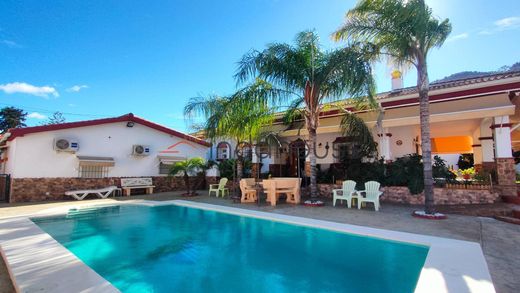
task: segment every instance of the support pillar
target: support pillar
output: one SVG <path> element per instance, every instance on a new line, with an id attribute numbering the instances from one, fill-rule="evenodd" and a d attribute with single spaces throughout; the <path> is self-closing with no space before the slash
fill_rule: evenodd
<path id="1" fill-rule="evenodd" d="M 495 142 L 495 159 L 497 170 L 497 176 L 499 188 L 502 196 L 517 196 L 516 187 L 516 174 L 514 160 L 512 156 L 511 131 L 511 123 L 509 123 L 509 116 L 499 116 L 493 118 L 493 124 L 489 127 L 492 129 Z"/>
<path id="2" fill-rule="evenodd" d="M 252 160 L 251 173 L 251 177 L 254 178 L 258 178 L 258 177 L 260 173 L 259 167 L 260 169 L 259 158 L 256 152 L 256 146 L 253 146 L 252 149 Z"/>
<path id="3" fill-rule="evenodd" d="M 476 172 L 480 172 L 482 169 L 482 163 L 483 159 L 482 152 L 482 146 L 479 139 L 480 135 L 480 127 L 476 127 L 478 128 L 473 132 L 473 137 L 472 135 L 473 141 L 473 146 L 472 144 L 473 151 L 474 167 L 476 171 Z"/>
<path id="4" fill-rule="evenodd" d="M 385 128 L 383 133 L 378 134 L 379 140 L 379 152 L 381 157 L 383 158 L 385 162 L 391 162 L 392 158 L 391 156 L 390 141 L 390 137 L 393 135 L 387 131 L 389 130 Z"/>
<path id="5" fill-rule="evenodd" d="M 482 168 L 485 170 L 490 171 L 495 169 L 495 159 L 494 148 L 493 135 L 491 127 L 493 123 L 493 119 L 487 118 L 482 120 L 480 130 L 480 134 L 479 139 L 481 147 L 482 161 Z"/>

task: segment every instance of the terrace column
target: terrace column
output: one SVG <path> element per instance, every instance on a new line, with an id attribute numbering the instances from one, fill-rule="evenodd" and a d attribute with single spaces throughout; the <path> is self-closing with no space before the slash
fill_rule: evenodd
<path id="1" fill-rule="evenodd" d="M 260 161 L 256 151 L 256 146 L 253 146 L 252 149 L 252 158 L 251 177 L 254 178 L 258 178 L 258 177 L 260 173 Z"/>
<path id="2" fill-rule="evenodd" d="M 482 168 L 489 171 L 495 169 L 495 164 L 494 147 L 492 129 L 490 128 L 493 122 L 491 119 L 487 118 L 482 120 L 480 130 L 480 135 L 478 138 L 480 142 L 481 147 L 482 161 Z"/>
<path id="3" fill-rule="evenodd" d="M 482 146 L 479 139 L 480 135 L 480 127 L 478 127 L 474 132 L 472 137 L 473 139 L 473 146 L 472 144 L 473 152 L 474 166 L 476 171 L 478 172 L 483 169 L 482 168 L 483 155 L 482 154 Z"/>
<path id="4" fill-rule="evenodd" d="M 383 157 L 385 162 L 391 162 L 392 157 L 391 156 L 390 141 L 390 137 L 393 135 L 387 131 L 389 130 L 385 128 L 383 133 L 378 134 L 379 140 L 379 148 L 380 156 Z"/>
<path id="5" fill-rule="evenodd" d="M 516 187 L 516 176 L 514 159 L 512 156 L 512 151 L 511 136 L 510 132 L 511 124 L 509 121 L 509 116 L 499 116 L 493 118 L 493 124 L 489 127 L 492 129 L 495 142 L 495 159 L 497 170 L 497 175 L 498 183 L 502 196 L 517 196 Z"/>

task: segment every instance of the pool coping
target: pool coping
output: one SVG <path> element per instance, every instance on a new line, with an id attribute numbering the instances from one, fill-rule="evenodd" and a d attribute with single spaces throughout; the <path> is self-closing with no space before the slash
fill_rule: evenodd
<path id="1" fill-rule="evenodd" d="M 361 226 L 287 215 L 181 200 L 160 201 L 132 200 L 118 203 L 95 203 L 77 206 L 73 204 L 49 209 L 37 213 L 4 219 L 0 220 L 0 251 L 5 260 L 15 288 L 19 292 L 37 291 L 68 292 L 120 292 L 113 285 L 99 275 L 31 221 L 29 217 L 41 217 L 62 215 L 75 208 L 80 209 L 105 206 L 130 205 L 144 205 L 148 206 L 175 205 L 214 211 L 324 229 L 388 240 L 429 246 L 429 251 L 420 275 L 415 292 L 495 292 L 491 277 L 480 244 L 473 242 Z"/>

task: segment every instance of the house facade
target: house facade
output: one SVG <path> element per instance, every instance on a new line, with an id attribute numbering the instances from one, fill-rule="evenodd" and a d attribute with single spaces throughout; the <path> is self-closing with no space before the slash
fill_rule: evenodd
<path id="1" fill-rule="evenodd" d="M 137 117 L 132 114 L 128 114 L 119 117 L 86 121 L 13 129 L 4 134 L 0 143 L 2 151 L 0 171 L 11 176 L 10 202 L 23 201 L 61 199 L 66 190 L 103 187 L 110 185 L 120 185 L 119 179 L 125 177 L 152 177 L 157 191 L 166 191 L 182 188 L 182 181 L 166 177 L 170 166 L 175 162 L 194 157 L 206 157 L 210 144 L 204 141 L 191 136 Z"/>
<path id="2" fill-rule="evenodd" d="M 455 167 L 460 154 L 472 154 L 476 169 L 496 170 L 501 195 L 516 195 L 515 168 L 512 151 L 520 148 L 520 133 L 516 133 L 520 126 L 519 104 L 520 82 L 520 72 L 505 72 L 477 77 L 436 83 L 432 83 L 430 89 L 430 120 L 433 155 L 438 155 Z M 421 154 L 421 145 L 418 94 L 415 87 L 403 88 L 401 74 L 393 72 L 392 91 L 378 94 L 377 99 L 380 111 L 363 111 L 355 113 L 371 128 L 373 136 L 378 145 L 378 155 L 388 162 L 409 154 Z M 275 176 L 308 176 L 310 163 L 305 153 L 307 148 L 305 141 L 307 133 L 302 120 L 287 126 L 279 119 L 268 129 L 281 137 L 281 143 L 278 149 L 260 157 L 253 155 L 253 162 L 262 163 L 260 172 L 269 173 Z M 355 151 L 355 144 L 350 138 L 343 135 L 340 124 L 343 114 L 335 109 L 320 113 L 320 124 L 317 131 L 317 162 L 322 170 L 329 168 L 332 164 L 339 163 L 340 158 Z M 233 155 L 234 142 L 228 146 L 216 142 L 212 151 L 212 158 L 217 159 Z"/>

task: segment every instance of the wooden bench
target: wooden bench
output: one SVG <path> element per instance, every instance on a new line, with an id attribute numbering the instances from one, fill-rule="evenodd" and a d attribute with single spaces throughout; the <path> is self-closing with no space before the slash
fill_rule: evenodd
<path id="1" fill-rule="evenodd" d="M 132 195 L 131 194 L 131 190 L 134 189 L 144 189 L 146 190 L 146 194 L 150 194 L 153 193 L 154 185 L 152 185 L 152 178 L 122 178 L 121 181 L 121 187 L 123 191 L 123 195 L 128 196 Z"/>

